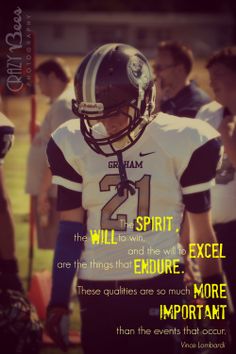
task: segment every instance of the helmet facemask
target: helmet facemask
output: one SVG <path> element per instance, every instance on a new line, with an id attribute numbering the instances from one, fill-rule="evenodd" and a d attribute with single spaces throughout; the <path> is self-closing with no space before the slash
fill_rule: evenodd
<path id="1" fill-rule="evenodd" d="M 102 103 L 94 104 L 85 103 L 77 104 L 76 100 L 72 101 L 73 112 L 81 119 L 81 131 L 87 144 L 97 153 L 107 156 L 113 156 L 128 149 L 139 139 L 147 125 L 151 120 L 150 115 L 153 110 L 153 103 L 155 100 L 155 88 L 153 85 L 150 90 L 145 93 L 150 97 L 141 97 L 141 99 L 134 100 L 129 103 L 124 103 L 114 109 L 108 111 L 104 109 Z M 126 127 L 111 135 L 108 135 L 105 126 L 102 122 L 106 119 L 115 119 L 121 115 L 128 117 L 128 123 Z"/>

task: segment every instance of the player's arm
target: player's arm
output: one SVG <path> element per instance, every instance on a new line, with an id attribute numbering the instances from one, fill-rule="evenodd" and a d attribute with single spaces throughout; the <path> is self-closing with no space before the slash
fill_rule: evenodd
<path id="1" fill-rule="evenodd" d="M 74 116 L 71 110 L 67 105 L 67 100 L 60 100 L 55 102 L 54 102 L 51 108 L 46 117 L 44 122 L 41 127 L 40 135 L 44 144 L 47 145 L 48 139 L 49 139 L 48 134 L 53 131 L 57 129 L 60 125 L 68 120 Z M 47 168 L 44 169 L 38 198 L 38 211 L 40 214 L 44 214 L 48 212 L 50 205 L 49 200 L 48 193 L 52 184 L 52 177 L 51 170 Z"/>
<path id="2" fill-rule="evenodd" d="M 66 160 L 63 153 L 51 137 L 47 147 L 47 155 L 53 178 L 53 182 L 58 184 L 57 209 L 60 211 L 60 217 L 59 230 L 54 255 L 52 275 L 52 287 L 51 296 L 48 309 L 48 314 L 46 324 L 46 328 L 47 332 L 63 351 L 68 347 L 68 339 L 67 337 L 68 329 L 63 326 L 68 315 L 68 309 L 71 287 L 76 270 L 76 262 L 80 257 L 84 242 L 75 240 L 75 235 L 84 236 L 86 231 L 85 213 L 82 204 L 81 186 L 82 182 L 82 178 L 70 165 Z M 70 264 L 70 268 L 59 268 L 58 264 Z"/>
<path id="3" fill-rule="evenodd" d="M 217 243 L 217 239 L 212 226 L 211 219 L 211 209 L 210 188 L 212 180 L 215 176 L 219 161 L 221 157 L 221 145 L 218 139 L 212 139 L 206 143 L 194 152 L 181 178 L 181 183 L 183 195 L 183 201 L 185 205 L 187 215 L 189 223 L 190 233 L 190 242 L 198 244 L 210 243 L 209 244 Z M 211 283 L 218 284 L 226 282 L 223 272 L 221 259 L 212 257 L 208 258 L 199 256 L 196 260 L 198 264 L 202 278 L 203 283 Z M 229 310 L 231 311 L 230 293 L 228 299 Z"/>
<path id="4" fill-rule="evenodd" d="M 213 139 L 194 152 L 188 166 L 182 176 L 181 180 L 183 195 L 183 200 L 187 211 L 190 233 L 190 242 L 201 245 L 206 243 L 210 244 L 217 243 L 217 239 L 212 226 L 211 215 L 210 185 L 211 181 L 215 176 L 219 161 L 221 157 L 220 155 L 221 145 L 219 141 Z M 196 261 L 200 270 L 202 283 L 215 286 L 228 283 L 223 271 L 221 259 L 212 257 L 208 258 L 196 255 Z M 201 325 L 213 328 L 224 328 L 226 336 L 216 336 L 213 341 L 220 343 L 223 339 L 227 348 L 230 343 L 229 315 L 234 312 L 230 292 L 227 286 L 226 290 L 227 292 L 226 298 L 218 298 L 212 297 L 205 300 L 208 305 L 221 305 L 226 306 L 226 319 L 211 321 L 206 324 L 202 323 Z"/>
<path id="5" fill-rule="evenodd" d="M 188 247 L 188 242 L 199 243 L 216 243 L 217 241 L 211 224 L 210 215 L 211 204 L 210 193 L 211 184 L 215 176 L 217 167 L 220 157 L 220 143 L 218 139 L 212 139 L 194 151 L 187 167 L 181 177 L 180 183 L 182 187 L 183 199 L 185 206 L 186 213 L 185 218 L 185 222 L 182 234 L 182 242 Z M 214 274 L 218 274 L 222 272 L 222 268 L 218 259 L 198 258 L 198 264 L 203 277 Z"/>
<path id="6" fill-rule="evenodd" d="M 53 270 L 53 284 L 50 305 L 55 306 L 68 306 L 71 285 L 76 269 L 74 266 L 74 262 L 80 257 L 83 245 L 81 242 L 75 242 L 75 234 L 85 235 L 85 215 L 82 206 L 82 194 L 81 192 L 82 178 L 66 160 L 63 153 L 60 148 L 51 137 L 47 147 L 47 154 L 48 160 L 53 177 L 53 182 L 58 185 L 57 208 L 60 213 L 59 233 L 57 239 L 54 257 Z M 72 266 L 68 269 L 58 269 L 58 262 L 69 262 Z M 63 288 L 61 285 L 63 280 Z"/>

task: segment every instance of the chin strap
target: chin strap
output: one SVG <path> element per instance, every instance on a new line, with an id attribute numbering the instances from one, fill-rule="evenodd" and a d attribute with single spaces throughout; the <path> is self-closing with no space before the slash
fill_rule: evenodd
<path id="1" fill-rule="evenodd" d="M 135 193 L 135 183 L 127 179 L 127 176 L 125 166 L 123 160 L 122 152 L 117 152 L 118 165 L 121 182 L 116 186 L 117 191 L 119 196 L 123 196 L 124 194 L 124 190 L 126 189 L 132 195 L 136 194 Z"/>

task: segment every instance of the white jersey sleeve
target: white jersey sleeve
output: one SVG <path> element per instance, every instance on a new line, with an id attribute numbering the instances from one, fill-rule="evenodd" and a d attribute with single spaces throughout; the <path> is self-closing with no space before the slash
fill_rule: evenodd
<path id="1" fill-rule="evenodd" d="M 196 116 L 196 118 L 204 121 L 208 123 L 216 129 L 218 129 L 223 117 L 223 111 L 224 109 L 222 105 L 215 101 L 213 101 L 201 107 Z"/>
<path id="2" fill-rule="evenodd" d="M 219 133 L 207 123 L 202 121 L 185 118 L 177 119 L 176 117 L 161 113 L 160 113 L 156 121 L 160 128 L 157 132 L 157 139 L 163 150 L 169 157 L 170 161 L 172 161 L 176 176 L 179 181 L 181 187 L 181 179 L 186 169 L 193 164 L 191 161 L 198 150 L 206 146 L 206 151 L 210 149 L 206 145 L 209 141 L 214 140 L 219 137 Z M 201 192 L 210 188 L 213 182 L 212 179 L 202 182 L 201 179 L 201 173 L 198 173 L 200 177 L 199 181 L 191 177 L 189 182 L 182 186 L 182 194 L 189 194 Z M 192 167 L 192 176 L 197 171 L 202 171 L 202 175 L 205 171 L 198 161 L 199 165 Z M 206 170 L 209 167 L 205 166 Z M 191 176 L 191 170 L 189 174 Z"/>
<path id="3" fill-rule="evenodd" d="M 63 187 L 72 191 L 81 192 L 82 188 L 82 177 L 80 173 L 78 161 L 79 157 L 78 155 L 75 155 L 73 147 L 83 140 L 83 139 L 80 133 L 80 125 L 78 119 L 74 119 L 62 125 L 53 133 L 51 138 L 47 146 L 47 156 L 48 160 L 52 173 L 53 177 L 52 179 L 53 183 Z"/>

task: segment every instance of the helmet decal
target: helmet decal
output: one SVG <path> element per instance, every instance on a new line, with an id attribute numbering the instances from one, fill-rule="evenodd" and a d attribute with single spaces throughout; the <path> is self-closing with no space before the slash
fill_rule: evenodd
<path id="1" fill-rule="evenodd" d="M 81 102 L 78 107 L 78 109 L 79 113 L 83 114 L 85 112 L 95 116 L 97 116 L 101 115 L 104 109 L 104 107 L 102 103 L 90 102 Z"/>
<path id="2" fill-rule="evenodd" d="M 143 58 L 137 55 L 133 55 L 129 60 L 127 64 L 127 70 L 128 76 L 131 82 L 134 86 L 142 89 L 146 89 L 148 87 L 150 80 L 151 75 L 150 68 L 147 64 L 143 59 Z"/>

